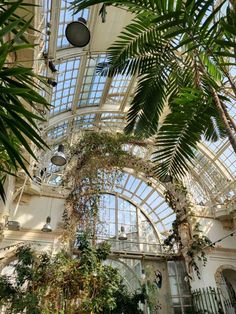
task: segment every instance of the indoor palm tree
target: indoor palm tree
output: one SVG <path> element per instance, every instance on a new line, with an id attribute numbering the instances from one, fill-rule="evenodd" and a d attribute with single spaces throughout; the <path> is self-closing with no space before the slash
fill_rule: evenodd
<path id="1" fill-rule="evenodd" d="M 0 156 L 1 160 L 0 169 L 0 194 L 3 199 L 5 197 L 3 184 L 7 173 L 14 174 L 19 166 L 24 169 L 27 174 L 29 174 L 25 154 L 26 151 L 35 158 L 32 148 L 32 143 L 41 148 L 45 147 L 45 143 L 40 136 L 37 125 L 37 121 L 44 120 L 39 113 L 39 109 L 43 107 L 48 107 L 46 100 L 37 92 L 40 82 L 44 82 L 42 78 L 36 75 L 31 68 L 20 66 L 16 57 L 19 50 L 32 48 L 35 46 L 27 42 L 26 35 L 27 31 L 32 30 L 31 23 L 33 17 L 30 9 L 31 5 L 20 0 L 18 1 L 11 1 L 1 0 L 0 3 L 0 131 Z M 19 8 L 24 17 L 16 15 Z"/>
<path id="2" fill-rule="evenodd" d="M 163 178 L 167 175 L 178 177 L 184 175 L 193 161 L 198 143 L 203 139 L 210 141 L 216 141 L 220 138 L 227 136 L 236 153 L 236 126 L 227 109 L 227 104 L 231 102 L 236 95 L 236 86 L 230 69 L 236 65 L 236 6 L 234 1 L 223 0 L 219 2 L 212 0 L 81 0 L 73 0 L 72 9 L 76 12 L 88 6 L 104 2 L 103 8 L 107 5 L 123 6 L 134 14 L 133 20 L 122 32 L 118 39 L 108 50 L 109 75 L 120 73 L 138 76 L 138 83 L 128 115 L 127 132 L 134 132 L 138 135 L 147 137 L 155 135 L 156 139 L 157 150 L 155 154 L 156 170 L 159 176 Z M 158 123 L 165 108 L 164 122 Z M 102 66 L 97 71 L 104 72 Z"/>

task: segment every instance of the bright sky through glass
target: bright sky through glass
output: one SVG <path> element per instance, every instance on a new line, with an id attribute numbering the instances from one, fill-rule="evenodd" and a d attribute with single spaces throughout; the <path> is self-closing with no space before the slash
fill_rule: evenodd
<path id="1" fill-rule="evenodd" d="M 83 17 L 88 23 L 89 15 L 89 9 L 85 9 L 81 11 L 74 15 L 73 16 L 73 11 L 69 10 L 70 3 L 69 5 L 69 2 L 71 1 L 67 1 L 61 0 L 61 4 L 60 17 L 58 30 L 57 47 L 59 49 L 68 47 L 70 45 L 65 36 L 65 31 L 67 24 L 73 21 L 77 21 L 79 17 Z"/>

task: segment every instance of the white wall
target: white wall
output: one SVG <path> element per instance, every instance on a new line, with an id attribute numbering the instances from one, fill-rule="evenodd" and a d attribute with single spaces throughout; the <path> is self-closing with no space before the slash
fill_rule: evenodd
<path id="1" fill-rule="evenodd" d="M 14 216 L 14 206 L 10 212 L 9 220 L 14 220 L 19 222 L 22 229 L 23 228 L 37 230 L 41 230 L 46 221 L 46 216 L 51 216 L 51 221 L 52 229 L 54 230 L 57 228 L 58 222 L 62 221 L 62 216 L 64 209 L 65 203 L 65 199 L 60 199 L 42 196 L 33 196 L 29 199 L 29 203 L 22 205 L 20 205 L 17 211 Z"/>
<path id="2" fill-rule="evenodd" d="M 220 249 L 219 250 L 215 249 L 211 253 L 207 255 L 208 260 L 206 266 L 204 267 L 203 268 L 202 263 L 198 263 L 201 274 L 201 279 L 198 279 L 195 275 L 193 281 L 191 281 L 191 286 L 193 290 L 199 288 L 212 286 L 210 287 L 216 287 L 215 275 L 219 268 L 220 267 L 224 265 L 226 266 L 229 265 L 234 266 L 236 269 L 236 253 L 231 253 L 227 251 L 224 251 Z"/>
<path id="3" fill-rule="evenodd" d="M 219 221 L 214 219 L 204 218 L 199 221 L 202 226 L 203 234 L 207 236 L 213 242 L 214 242 L 220 239 L 225 236 L 230 234 L 233 230 L 225 230 L 223 227 L 222 223 Z M 224 248 L 229 248 L 236 249 L 236 233 L 233 237 L 229 237 L 220 242 L 216 244 L 216 246 Z"/>
<path id="4" fill-rule="evenodd" d="M 236 267 L 236 234 L 227 238 L 216 244 L 214 249 L 210 248 L 206 250 L 208 260 L 206 265 L 207 266 L 203 267 L 201 262 L 198 263 L 201 274 L 201 279 L 199 280 L 195 274 L 194 279 L 191 283 L 192 290 L 199 288 L 211 286 L 216 288 L 215 274 L 220 266 L 225 265 L 225 266 L 230 265 Z M 207 236 L 212 242 L 214 242 L 225 236 L 230 234 L 234 230 L 225 230 L 221 222 L 217 220 L 208 218 L 201 218 L 199 221 L 202 227 L 203 234 Z"/>

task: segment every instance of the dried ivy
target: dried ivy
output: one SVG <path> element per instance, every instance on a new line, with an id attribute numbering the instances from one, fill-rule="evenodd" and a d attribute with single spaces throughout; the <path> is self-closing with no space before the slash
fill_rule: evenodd
<path id="1" fill-rule="evenodd" d="M 63 216 L 65 224 L 65 231 L 64 236 L 73 239 L 75 232 L 79 229 L 93 231 L 94 238 L 96 234 L 96 228 L 98 221 L 98 209 L 100 197 L 105 187 L 114 190 L 115 184 L 119 183 L 123 176 L 123 169 L 131 159 L 140 163 L 139 159 L 131 155 L 126 149 L 126 145 L 144 145 L 133 137 L 118 133 L 114 134 L 105 132 L 100 132 L 90 131 L 84 133 L 82 137 L 75 143 L 71 146 L 67 146 L 68 162 L 63 180 L 64 189 L 70 190 L 66 203 L 66 207 Z"/>

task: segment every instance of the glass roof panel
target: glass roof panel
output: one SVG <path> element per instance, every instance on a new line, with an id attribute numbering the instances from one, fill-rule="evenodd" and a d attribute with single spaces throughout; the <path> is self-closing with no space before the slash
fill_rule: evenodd
<path id="1" fill-rule="evenodd" d="M 81 11 L 74 15 L 73 16 L 73 11 L 69 10 L 70 2 L 66 0 L 61 0 L 61 4 L 60 17 L 58 30 L 57 47 L 59 49 L 68 47 L 70 45 L 65 36 L 65 30 L 68 23 L 78 20 L 79 17 L 83 17 L 86 21 L 88 21 L 89 15 L 89 9 L 85 9 Z"/>
<path id="2" fill-rule="evenodd" d="M 137 251 L 155 252 L 161 248 L 156 245 L 159 240 L 157 233 L 150 219 L 142 211 L 129 201 L 122 198 L 122 196 L 107 194 L 101 194 L 99 202 L 98 220 L 97 231 L 97 235 L 98 239 L 102 240 L 109 237 L 114 248 L 120 247 L 122 250 Z M 124 228 L 127 238 L 126 242 L 117 242 L 121 228 L 122 227 Z"/>
<path id="3" fill-rule="evenodd" d="M 102 113 L 100 119 L 97 124 L 98 126 L 102 127 L 107 127 L 109 126 L 118 129 L 123 129 L 125 125 L 126 121 L 125 118 L 125 114 L 123 113 L 111 113 L 105 112 L 107 113 Z"/>
<path id="4" fill-rule="evenodd" d="M 222 139 L 220 140 L 219 140 L 215 142 L 204 141 L 205 146 L 209 149 L 214 153 L 216 154 L 222 146 L 226 143 L 227 143 L 228 140 L 226 139 Z"/>
<path id="5" fill-rule="evenodd" d="M 233 150 L 232 146 L 229 145 L 223 152 L 219 157 L 219 158 L 234 175 L 236 175 L 236 156 L 234 151 Z"/>
<path id="6" fill-rule="evenodd" d="M 88 128 L 92 128 L 94 125 L 96 114 L 86 114 L 88 115 L 83 115 L 75 117 L 74 121 L 74 125 L 75 129 Z"/>
<path id="7" fill-rule="evenodd" d="M 155 188 L 148 185 L 148 183 L 130 174 L 128 174 L 118 182 L 114 190 L 118 192 L 127 196 L 139 206 L 145 209 L 145 211 L 148 215 L 152 213 L 152 217 L 155 221 L 162 221 L 161 217 L 159 217 L 159 213 L 162 212 L 162 214 L 166 219 L 166 224 L 171 224 L 175 218 L 175 214 L 173 214 L 173 210 L 169 208 L 163 197 L 157 192 Z M 145 193 L 145 191 L 148 191 L 148 195 L 147 199 L 142 198 L 142 193 Z M 156 199 L 155 208 L 154 205 L 150 206 L 150 203 L 154 201 Z M 164 222 L 163 224 L 163 228 L 166 228 Z M 166 217 L 168 216 L 168 220 Z"/>
<path id="8" fill-rule="evenodd" d="M 60 123 L 55 127 L 49 130 L 47 134 L 47 137 L 51 139 L 55 139 L 60 137 L 66 134 L 68 127 L 68 121 L 64 121 Z"/>
<path id="9" fill-rule="evenodd" d="M 107 99 L 107 103 L 111 104 L 115 103 L 120 103 L 123 101 L 125 94 L 127 91 L 131 78 L 131 76 L 124 75 L 118 74 L 112 80 L 110 88 L 108 94 Z"/>
<path id="10" fill-rule="evenodd" d="M 108 76 L 102 76 L 97 73 L 97 66 L 98 64 L 106 61 L 106 57 L 105 53 L 100 55 L 93 55 L 87 59 L 87 62 L 85 71 L 83 79 L 83 84 L 78 104 L 79 107 L 86 106 L 90 106 L 99 105 L 100 100 L 104 89 L 107 77 Z"/>
<path id="11" fill-rule="evenodd" d="M 67 60 L 61 63 L 57 64 L 58 75 L 57 78 L 57 85 L 53 91 L 53 93 L 51 105 L 53 106 L 51 110 L 51 116 L 71 109 L 74 95 L 75 92 L 76 80 L 79 74 L 80 58 L 75 58 L 73 59 Z"/>

